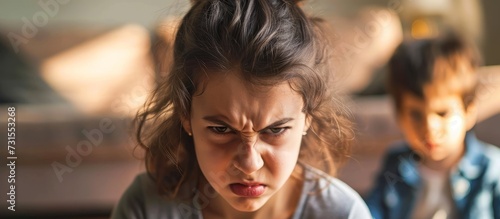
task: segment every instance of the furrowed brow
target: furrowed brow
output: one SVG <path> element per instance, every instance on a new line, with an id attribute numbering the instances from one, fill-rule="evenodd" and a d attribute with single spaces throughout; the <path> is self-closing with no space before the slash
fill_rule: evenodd
<path id="1" fill-rule="evenodd" d="M 206 116 L 201 119 L 203 119 L 210 122 L 226 126 L 229 128 L 230 128 L 235 131 L 239 131 L 237 130 L 226 122 L 228 120 L 227 117 L 226 117 L 222 115 L 214 115 L 212 116 Z M 289 117 L 278 120 L 260 130 L 253 130 L 257 132 L 271 128 L 283 125 L 289 122 L 294 120 L 294 118 L 290 118 Z"/>
<path id="2" fill-rule="evenodd" d="M 279 120 L 275 122 L 274 122 L 271 124 L 260 130 L 258 130 L 258 132 L 264 130 L 275 127 L 283 125 L 289 122 L 295 120 L 292 118 L 284 118 Z"/>
<path id="3" fill-rule="evenodd" d="M 228 121 L 227 117 L 226 117 L 222 115 L 215 115 L 211 116 L 206 116 L 201 119 L 203 119 L 210 122 L 226 126 L 234 130 L 234 128 L 229 125 L 227 121 Z"/>

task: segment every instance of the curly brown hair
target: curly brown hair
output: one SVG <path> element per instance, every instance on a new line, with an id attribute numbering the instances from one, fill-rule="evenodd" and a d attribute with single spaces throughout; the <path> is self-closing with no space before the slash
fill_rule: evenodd
<path id="1" fill-rule="evenodd" d="M 334 78 L 330 64 L 331 56 L 325 23 L 320 19 L 306 16 L 297 1 L 288 0 L 205 0 L 193 1 L 193 5 L 181 21 L 177 30 L 168 72 L 165 76 L 157 79 L 157 85 L 144 107 L 137 115 L 135 121 L 137 126 L 136 137 L 140 146 L 145 149 L 145 162 L 148 173 L 156 182 L 161 194 L 174 198 L 179 197 L 179 189 L 186 183 L 202 175 L 197 163 L 192 137 L 183 130 L 181 120 L 189 117 L 192 97 L 198 89 L 200 75 L 219 71 L 238 70 L 250 84 L 270 86 L 287 81 L 293 89 L 302 96 L 304 103 L 303 111 L 311 121 L 310 134 L 304 136 L 299 157 L 299 161 L 321 169 L 334 176 L 337 167 L 347 155 L 354 135 L 348 110 L 332 85 Z M 157 55 L 168 51 L 157 51 Z"/>

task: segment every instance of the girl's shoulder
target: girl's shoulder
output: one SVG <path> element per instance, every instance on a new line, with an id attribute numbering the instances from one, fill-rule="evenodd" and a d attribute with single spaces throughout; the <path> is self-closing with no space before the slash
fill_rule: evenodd
<path id="1" fill-rule="evenodd" d="M 356 191 L 346 184 L 338 179 L 327 174 L 311 166 L 303 165 L 305 179 L 301 199 L 297 209 L 296 218 L 372 218 L 365 203 Z"/>
<path id="2" fill-rule="evenodd" d="M 350 187 L 338 179 L 310 166 L 303 165 L 305 178 L 301 196 L 296 212 L 293 219 L 304 218 L 361 218 L 359 219 L 371 218 L 369 211 L 361 197 Z M 184 203 L 177 200 L 169 200 L 159 195 L 154 182 L 145 172 L 137 176 L 133 182 L 122 196 L 118 204 L 113 210 L 111 218 L 132 218 L 136 219 L 149 218 L 201 218 L 201 211 L 192 204 L 188 202 Z"/>
<path id="3" fill-rule="evenodd" d="M 177 200 L 169 200 L 159 194 L 156 184 L 150 176 L 146 173 L 138 175 L 122 196 L 120 200 L 113 210 L 111 218 L 115 219 L 124 218 L 136 219 L 153 218 L 170 218 L 174 219 L 187 218 L 199 218 L 199 210 L 195 208 L 188 202 L 180 202 Z"/>

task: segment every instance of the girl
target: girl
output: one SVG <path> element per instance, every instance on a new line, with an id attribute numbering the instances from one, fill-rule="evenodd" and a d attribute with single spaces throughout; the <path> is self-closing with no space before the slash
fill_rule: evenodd
<path id="1" fill-rule="evenodd" d="M 137 136 L 140 146 L 146 150 L 145 162 L 148 174 L 139 175 L 123 196 L 112 214 L 112 218 L 370 218 L 368 209 L 358 194 L 345 184 L 332 177 L 336 165 L 347 152 L 349 141 L 353 135 L 345 111 L 331 88 L 330 55 L 326 45 L 326 39 L 322 34 L 319 20 L 306 17 L 296 2 L 290 0 L 197 0 L 182 20 L 176 34 L 172 59 L 163 61 L 171 64 L 168 75 L 161 79 L 142 112 L 136 117 L 138 126 Z"/>

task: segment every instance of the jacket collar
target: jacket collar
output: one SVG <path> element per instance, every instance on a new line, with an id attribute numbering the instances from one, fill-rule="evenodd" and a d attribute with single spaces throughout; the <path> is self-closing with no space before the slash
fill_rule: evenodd
<path id="1" fill-rule="evenodd" d="M 460 174 L 470 180 L 476 179 L 481 173 L 485 164 L 484 163 L 484 147 L 483 143 L 478 140 L 473 132 L 469 131 L 466 135 L 465 142 L 465 153 L 464 155 L 458 164 L 458 170 Z"/>
<path id="2" fill-rule="evenodd" d="M 420 181 L 420 174 L 417 168 L 417 164 L 420 159 L 420 157 L 415 153 L 411 150 L 410 150 L 403 152 L 402 156 L 398 157 L 399 161 L 398 164 L 399 162 L 398 170 L 400 175 L 405 183 L 415 188 L 419 185 Z"/>

